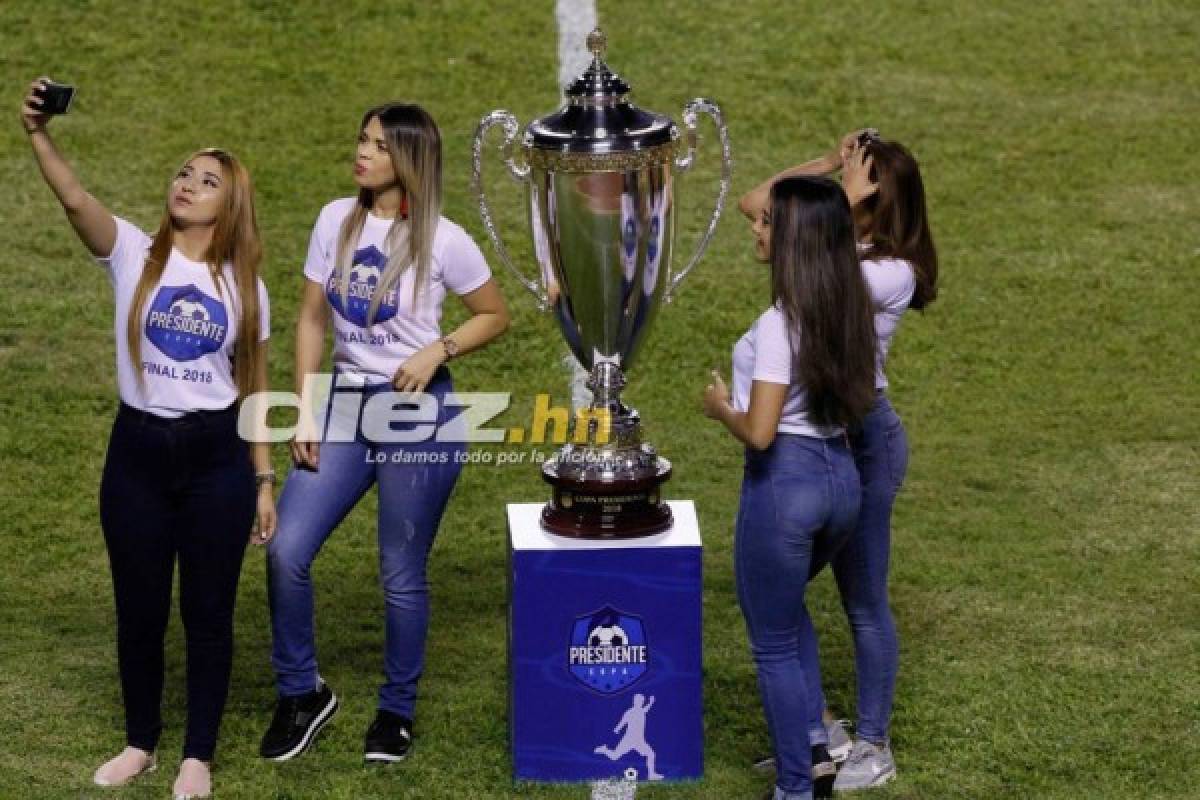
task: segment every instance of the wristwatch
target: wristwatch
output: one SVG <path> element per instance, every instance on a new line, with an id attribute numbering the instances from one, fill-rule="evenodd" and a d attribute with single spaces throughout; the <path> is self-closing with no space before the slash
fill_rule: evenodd
<path id="1" fill-rule="evenodd" d="M 276 482 L 276 473 L 272 470 L 255 474 L 255 483 L 256 489 L 260 489 L 265 484 L 269 484 L 274 485 Z"/>
<path id="2" fill-rule="evenodd" d="M 459 352 L 459 347 L 456 341 L 449 336 L 445 336 L 440 340 L 444 348 L 446 354 L 447 360 L 453 359 Z"/>

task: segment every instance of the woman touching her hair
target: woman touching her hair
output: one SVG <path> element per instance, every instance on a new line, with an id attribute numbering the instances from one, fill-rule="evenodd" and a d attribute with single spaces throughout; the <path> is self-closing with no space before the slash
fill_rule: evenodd
<path id="1" fill-rule="evenodd" d="M 422 671 L 430 609 L 425 565 L 447 503 L 462 467 L 465 444 L 415 436 L 412 422 L 382 430 L 369 412 L 380 401 L 429 410 L 431 427 L 439 427 L 448 420 L 445 398 L 453 389 L 446 362 L 484 346 L 507 329 L 509 312 L 481 252 L 464 229 L 442 216 L 442 143 L 435 121 L 418 105 L 394 103 L 367 110 L 360 123 L 353 172 L 358 194 L 332 201 L 318 214 L 304 268 L 305 284 L 297 330 L 296 391 L 320 368 L 326 330 L 332 322 L 335 387 L 324 419 L 309 426 L 321 436 L 292 444 L 294 467 L 281 494 L 279 532 L 270 545 L 268 563 L 278 703 L 259 750 L 262 757 L 280 762 L 302 754 L 338 709 L 338 698 L 317 672 L 311 565 L 334 530 L 373 485 L 379 486 L 378 535 L 380 577 L 385 597 L 385 680 L 379 691 L 376 716 L 364 736 L 364 758 L 369 762 L 393 763 L 406 757 L 412 744 L 417 685 Z M 458 296 L 471 316 L 455 331 L 441 330 L 442 305 L 450 292 Z"/>
<path id="2" fill-rule="evenodd" d="M 794 177 L 776 182 L 768 194 L 769 204 L 754 224 L 757 258 L 769 264 L 772 303 L 734 347 L 732 396 L 716 372 L 704 395 L 705 414 L 720 421 L 747 449 L 735 538 L 735 573 L 739 602 L 748 630 L 766 718 L 778 767 L 774 800 L 805 800 L 828 790 L 833 780 L 832 766 L 823 754 L 809 749 L 809 719 L 820 712 L 811 707 L 805 665 L 800 656 L 813 632 L 804 600 L 807 582 L 826 565 L 853 530 L 860 503 L 859 480 L 846 438 L 846 429 L 859 423 L 873 403 L 875 341 L 869 300 L 856 254 L 850 209 L 841 187 L 826 178 Z"/>
<path id="3" fill-rule="evenodd" d="M 210 797 L 212 788 L 210 768 L 230 681 L 236 592 L 246 543 L 270 540 L 276 522 L 268 446 L 247 444 L 237 433 L 238 407 L 247 396 L 266 387 L 268 298 L 259 274 L 261 251 L 250 174 L 227 150 L 203 149 L 187 158 L 169 185 L 164 213 L 153 236 L 115 215 L 86 191 L 49 136 L 38 92 L 48 78 L 33 82 L 20 115 L 42 175 L 59 200 L 76 234 L 104 269 L 114 290 L 117 379 L 120 402 L 108 445 L 100 491 L 100 518 L 110 563 L 116 606 L 118 663 L 125 710 L 126 749 L 95 770 L 95 784 L 118 787 L 156 768 L 155 751 L 162 728 L 160 708 L 164 676 L 164 635 L 170 613 L 173 570 L 179 560 L 180 606 L 187 646 L 187 718 L 182 760 L 174 788 L 176 798 Z"/>
<path id="4" fill-rule="evenodd" d="M 834 788 L 840 791 L 880 786 L 896 776 L 896 766 L 888 741 L 899 656 L 895 626 L 888 598 L 892 508 L 907 471 L 908 445 L 904 427 L 887 396 L 886 358 L 904 312 L 909 309 L 922 310 L 937 297 L 938 258 L 928 223 L 924 186 L 917 161 L 903 145 L 868 129 L 847 134 L 836 152 L 778 174 L 743 197 L 740 206 L 751 219 L 762 212 L 762 197 L 776 181 L 794 173 L 842 170 L 842 184 L 853 210 L 861 269 L 871 297 L 878 344 L 875 369 L 876 400 L 860 426 L 851 431 L 850 442 L 862 484 L 862 504 L 854 533 L 832 562 L 833 571 L 853 635 L 857 678 L 857 741 L 852 743 L 839 721 L 825 709 L 815 637 L 807 640 L 813 647 L 804 653 L 812 696 L 818 698 L 824 717 L 813 722 L 809 735 L 814 745 L 826 744 L 835 758 L 848 759 L 838 774 Z"/>

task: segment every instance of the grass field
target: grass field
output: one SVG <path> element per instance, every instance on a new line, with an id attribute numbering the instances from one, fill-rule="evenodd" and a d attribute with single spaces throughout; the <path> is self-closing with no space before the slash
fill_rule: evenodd
<path id="1" fill-rule="evenodd" d="M 1200 291 L 1199 10 L 1188 0 L 1020 2 L 711 2 L 600 0 L 611 62 L 634 86 L 639 104 L 671 114 L 700 93 L 721 102 L 733 135 L 737 192 L 776 168 L 822 153 L 842 131 L 868 123 L 911 146 L 922 162 L 945 281 L 939 302 L 905 321 L 891 356 L 892 395 L 914 446 L 909 477 L 896 509 L 892 593 L 903 645 L 893 738 L 901 777 L 877 798 L 1187 798 L 1200 796 L 1200 512 L 1200 380 L 1195 349 Z M 349 166 L 357 121 L 364 107 L 395 96 L 419 100 L 439 119 L 445 141 L 447 213 L 484 242 L 468 189 L 470 139 L 480 115 L 505 106 L 525 121 L 556 106 L 556 33 L 550 0 L 470 2 L 255 0 L 126 3 L 109 0 L 8 0 L 0 5 L 0 186 L 0 501 L 4 555 L 0 575 L 0 798 L 96 798 L 90 771 L 122 742 L 111 590 L 95 498 L 115 397 L 109 285 L 75 239 L 36 170 L 15 115 L 27 81 L 43 72 L 80 85 L 76 108 L 53 131 L 88 186 L 115 211 L 147 227 L 158 220 L 169 175 L 187 152 L 218 142 L 240 154 L 256 176 L 273 306 L 272 383 L 290 388 L 293 324 L 310 224 L 325 201 L 351 192 Z M 534 469 L 474 467 L 463 474 L 431 560 L 434 614 L 414 758 L 397 770 L 364 770 L 360 750 L 381 663 L 382 599 L 376 583 L 373 498 L 351 516 L 316 565 L 322 673 L 345 695 L 344 710 L 311 756 L 276 767 L 254 755 L 273 702 L 262 553 L 248 556 L 238 613 L 235 677 L 215 777 L 219 798 L 584 798 L 585 787 L 514 786 L 509 778 L 505 712 L 505 502 L 545 496 Z M 662 312 L 626 394 L 675 468 L 670 496 L 696 499 L 706 542 L 706 779 L 698 785 L 645 787 L 643 798 L 757 798 L 769 782 L 747 766 L 768 744 L 733 586 L 730 544 L 742 459 L 734 442 L 698 411 L 701 386 L 766 302 L 767 285 L 742 221 L 730 213 L 680 300 Z M 516 317 L 508 336 L 455 370 L 460 388 L 513 391 L 515 408 L 500 423 L 522 424 L 539 390 L 565 400 L 559 336 L 506 274 L 499 274 Z M 811 594 L 832 704 L 853 715 L 851 646 L 830 579 L 822 575 Z M 167 797 L 182 726 L 182 637 L 171 623 L 164 769 L 120 797 Z M 714 136 L 683 185 L 678 256 L 689 252 L 716 181 Z M 490 163 L 512 249 L 528 262 L 517 193 Z"/>

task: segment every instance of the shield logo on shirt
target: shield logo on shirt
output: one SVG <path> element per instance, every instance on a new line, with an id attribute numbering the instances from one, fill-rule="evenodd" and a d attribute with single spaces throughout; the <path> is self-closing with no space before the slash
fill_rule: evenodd
<path id="1" fill-rule="evenodd" d="M 348 321 L 360 327 L 367 327 L 367 316 L 387 262 L 386 257 L 375 245 L 355 250 L 350 268 L 349 281 L 345 298 L 341 290 L 341 271 L 335 269 L 328 280 L 326 288 L 327 299 L 338 314 Z M 374 324 L 385 322 L 397 314 L 397 290 L 394 286 L 382 300 L 374 320 Z"/>
<path id="2" fill-rule="evenodd" d="M 640 618 L 615 609 L 609 605 L 575 619 L 572 629 L 568 658 L 568 668 L 573 676 L 588 687 L 603 694 L 613 694 L 623 690 L 638 680 L 648 669 L 649 653 L 644 626 Z"/>
<path id="3" fill-rule="evenodd" d="M 219 350 L 225 341 L 228 329 L 228 319 L 225 307 L 221 301 L 206 294 L 193 285 L 160 287 L 150 307 L 144 327 L 146 338 L 168 357 L 177 362 L 191 361 Z"/>

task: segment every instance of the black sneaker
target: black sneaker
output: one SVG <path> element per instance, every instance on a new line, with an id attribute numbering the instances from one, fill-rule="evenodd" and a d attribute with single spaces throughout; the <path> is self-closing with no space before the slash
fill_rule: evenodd
<path id="1" fill-rule="evenodd" d="M 812 746 L 812 763 L 811 774 L 814 800 L 833 798 L 833 788 L 837 775 L 837 769 L 834 761 L 825 745 Z"/>
<path id="2" fill-rule="evenodd" d="M 304 695 L 279 698 L 271 725 L 263 737 L 260 747 L 260 756 L 275 761 L 285 761 L 301 754 L 310 746 L 323 726 L 333 717 L 339 706 L 337 697 L 329 687 L 322 683 L 319 689 Z"/>
<path id="3" fill-rule="evenodd" d="M 837 767 L 826 745 L 812 746 L 812 766 L 811 771 L 812 787 L 814 800 L 826 800 L 833 797 L 833 788 L 837 774 Z M 776 766 L 774 756 L 758 759 L 754 764 L 754 769 L 761 771 L 774 771 Z M 773 789 L 768 794 L 768 798 L 773 796 Z"/>
<path id="4" fill-rule="evenodd" d="M 851 751 L 853 744 L 845 727 L 849 724 L 847 720 L 835 719 L 824 724 L 829 740 L 827 750 L 835 765 L 845 762 Z M 754 760 L 753 767 L 756 771 L 769 772 L 774 772 L 776 767 L 774 755 L 766 755 Z"/>
<path id="5" fill-rule="evenodd" d="M 407 756 L 412 744 L 412 723 L 410 719 L 386 710 L 378 710 L 374 720 L 368 729 L 365 737 L 364 758 L 367 763 L 393 763 L 401 761 Z"/>

